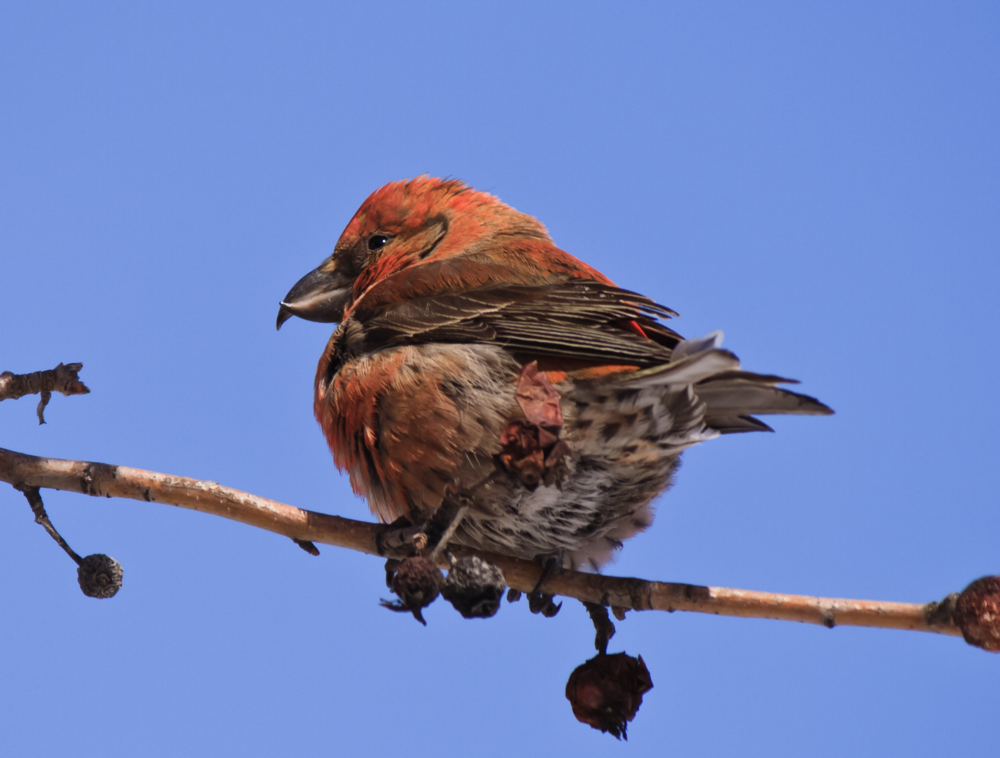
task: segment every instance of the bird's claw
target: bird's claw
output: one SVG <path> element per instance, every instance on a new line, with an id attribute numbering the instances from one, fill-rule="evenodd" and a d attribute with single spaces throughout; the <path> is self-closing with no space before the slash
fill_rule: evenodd
<path id="1" fill-rule="evenodd" d="M 561 602 L 557 604 L 554 601 L 554 595 L 540 592 L 533 592 L 528 595 L 529 610 L 534 614 L 540 614 L 547 618 L 554 617 L 558 612 L 562 606 Z"/>

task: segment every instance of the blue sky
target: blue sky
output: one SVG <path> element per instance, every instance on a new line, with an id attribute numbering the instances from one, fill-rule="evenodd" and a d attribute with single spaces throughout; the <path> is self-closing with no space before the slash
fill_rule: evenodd
<path id="1" fill-rule="evenodd" d="M 334 468 L 311 413 L 312 372 L 331 329 L 295 320 L 275 334 L 277 300 L 325 255 L 365 195 L 385 182 L 422 173 L 459 177 L 544 221 L 559 246 L 682 313 L 674 327 L 692 337 L 720 327 L 747 368 L 793 376 L 837 411 L 836 417 L 775 419 L 777 434 L 721 439 L 692 450 L 652 529 L 628 543 L 611 574 L 777 591 L 924 603 L 1000 569 L 997 458 L 1000 280 L 1000 7 L 992 3 L 571 3 L 38 3 L 0 6 L 0 303 L 0 370 L 25 372 L 81 360 L 91 396 L 53 399 L 44 428 L 35 425 L 33 399 L 0 404 L 0 445 L 32 454 L 103 461 L 211 480 L 304 507 L 364 519 L 368 510 Z M 594 652 L 587 614 L 571 601 L 554 620 L 530 616 L 523 601 L 488 621 L 465 622 L 441 602 L 427 611 L 428 628 L 377 606 L 385 591 L 380 560 L 329 548 L 313 559 L 279 536 L 172 507 L 44 492 L 48 511 L 78 553 L 109 552 L 125 565 L 125 587 L 115 600 L 96 602 L 79 594 L 72 564 L 35 525 L 20 493 L 0 488 L 0 570 L 5 575 L 0 732 L 9 755 L 270 755 L 290 753 L 524 754 L 837 755 L 980 753 L 994 743 L 1000 659 L 943 636 L 726 619 L 692 614 L 630 614 L 610 646 L 645 658 L 654 680 L 625 747 L 575 721 L 562 692 L 570 671 Z"/>

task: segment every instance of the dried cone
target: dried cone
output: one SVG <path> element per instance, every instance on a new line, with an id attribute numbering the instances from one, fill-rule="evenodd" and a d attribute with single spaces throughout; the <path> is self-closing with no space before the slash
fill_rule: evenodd
<path id="1" fill-rule="evenodd" d="M 395 611 L 410 611 L 416 619 L 426 626 L 426 622 L 422 616 L 421 610 L 435 600 L 439 593 L 442 580 L 441 571 L 427 558 L 416 556 L 405 559 L 400 563 L 391 581 L 391 589 L 399 597 L 398 601 L 392 602 L 382 601 L 383 606 Z"/>
<path id="2" fill-rule="evenodd" d="M 83 593 L 89 597 L 101 599 L 113 597 L 122 586 L 123 574 L 122 566 L 114 559 L 104 554 L 92 554 L 85 557 L 81 562 L 78 568 L 78 581 Z"/>
<path id="3" fill-rule="evenodd" d="M 953 614 L 954 623 L 961 631 L 967 643 L 995 653 L 1000 652 L 1000 576 L 987 576 L 972 582 L 958 597 Z"/>
<path id="4" fill-rule="evenodd" d="M 641 656 L 634 658 L 623 652 L 611 655 L 600 654 L 581 665 L 571 674 L 566 687 L 566 695 L 578 720 L 604 732 L 609 732 L 619 739 L 627 739 L 627 723 L 632 721 L 642 702 L 642 696 L 653 687 L 649 672 Z"/>
<path id="5" fill-rule="evenodd" d="M 496 566 L 477 556 L 463 556 L 456 561 L 449 572 L 441 593 L 465 618 L 488 618 L 496 614 L 500 606 L 506 584 L 502 571 Z"/>

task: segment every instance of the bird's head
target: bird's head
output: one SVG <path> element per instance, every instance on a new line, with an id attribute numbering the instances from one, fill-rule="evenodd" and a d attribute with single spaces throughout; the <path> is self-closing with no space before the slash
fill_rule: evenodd
<path id="1" fill-rule="evenodd" d="M 315 269 L 297 282 L 280 303 L 277 327 L 293 316 L 324 323 L 341 321 L 346 310 L 371 286 L 403 270 L 422 264 L 459 256 L 473 258 L 484 255 L 499 238 L 520 238 L 551 243 L 543 225 L 532 217 L 518 212 L 491 195 L 477 191 L 457 180 L 423 177 L 390 183 L 373 192 L 359 208 L 340 237 L 332 254 Z"/>

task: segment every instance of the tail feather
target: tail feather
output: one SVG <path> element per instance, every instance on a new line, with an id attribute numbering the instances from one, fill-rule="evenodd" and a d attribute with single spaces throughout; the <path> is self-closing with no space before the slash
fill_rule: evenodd
<path id="1" fill-rule="evenodd" d="M 723 434 L 753 431 L 772 431 L 768 425 L 754 418 L 752 414 L 781 414 L 828 415 L 834 413 L 829 407 L 812 397 L 781 388 L 778 384 L 798 383 L 793 380 L 774 375 L 758 374 L 741 370 L 738 358 L 732 353 L 719 347 L 722 339 L 722 332 L 714 332 L 705 338 L 682 341 L 673 351 L 674 360 L 669 363 L 629 374 L 622 381 L 631 388 L 692 385 L 695 393 L 706 406 L 704 419 L 706 426 Z"/>
<path id="2" fill-rule="evenodd" d="M 731 376 L 724 378 L 710 377 L 697 385 L 694 390 L 708 406 L 709 414 L 786 414 L 827 415 L 833 411 L 824 404 L 812 397 L 780 388 L 776 384 L 787 380 L 740 371 L 738 376 Z"/>
<path id="3" fill-rule="evenodd" d="M 712 414 L 705 417 L 705 425 L 721 434 L 726 434 L 750 432 L 773 432 L 774 430 L 767 424 L 752 416 Z"/>
<path id="4" fill-rule="evenodd" d="M 829 407 L 812 397 L 775 386 L 776 377 L 756 375 L 748 372 L 739 372 L 741 376 L 724 378 L 709 378 L 695 387 L 695 392 L 706 405 L 705 423 L 723 434 L 750 431 L 772 431 L 769 427 L 750 414 L 779 414 L 828 415 L 834 413 Z"/>
<path id="5" fill-rule="evenodd" d="M 728 350 L 710 348 L 664 364 L 624 375 L 621 380 L 628 388 L 639 389 L 656 386 L 667 387 L 681 387 L 687 385 L 695 385 L 716 375 L 728 373 L 738 370 L 740 366 L 738 358 Z"/>

